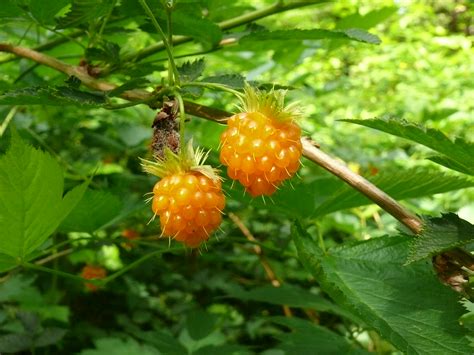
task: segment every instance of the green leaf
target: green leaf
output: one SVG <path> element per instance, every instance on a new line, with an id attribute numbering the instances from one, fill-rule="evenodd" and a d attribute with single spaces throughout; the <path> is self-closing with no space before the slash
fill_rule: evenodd
<path id="1" fill-rule="evenodd" d="M 2 21 L 14 20 L 20 17 L 24 13 L 22 9 L 19 5 L 17 1 L 13 0 L 3 0 L 0 7 L 0 19 L 2 19 Z"/>
<path id="2" fill-rule="evenodd" d="M 435 276 L 430 263 L 422 261 L 405 266 L 403 264 L 407 256 L 411 237 L 404 236 L 394 237 L 383 237 L 334 248 L 326 253 L 321 250 L 298 222 L 292 229 L 300 260 L 316 278 L 324 291 L 328 293 L 335 301 L 357 315 L 367 324 L 404 353 L 415 354 L 465 354 L 472 353 L 466 337 L 466 330 L 460 326 L 458 320 L 463 311 L 457 294 L 439 281 Z"/>
<path id="3" fill-rule="evenodd" d="M 0 157 L 0 228 L 3 236 L 0 240 L 0 252 L 13 257 L 24 258 L 42 244 L 56 229 L 61 222 L 81 199 L 86 187 L 85 183 L 68 192 L 63 198 L 63 171 L 55 160 L 49 155 L 29 146 L 21 140 L 17 133 L 13 131 L 10 147 L 6 154 Z"/>
<path id="4" fill-rule="evenodd" d="M 118 44 L 108 41 L 102 40 L 99 47 L 93 47 L 87 48 L 85 52 L 85 56 L 88 61 L 99 61 L 112 64 L 118 64 L 120 61 L 120 48 Z"/>
<path id="5" fill-rule="evenodd" d="M 369 354 L 366 350 L 358 349 L 345 338 L 321 326 L 317 325 L 305 320 L 294 317 L 270 317 L 271 321 L 289 328 L 293 331 L 289 333 L 281 333 L 274 336 L 282 342 L 276 348 L 283 350 L 285 354 L 291 355 L 310 354 Z"/>
<path id="6" fill-rule="evenodd" d="M 367 30 L 377 25 L 396 13 L 399 8 L 391 6 L 389 7 L 384 7 L 380 9 L 373 10 L 363 15 L 358 13 L 352 14 L 343 18 L 337 22 L 336 27 L 337 29 L 341 29 L 358 28 Z"/>
<path id="7" fill-rule="evenodd" d="M 369 179 L 373 183 L 395 199 L 400 200 L 425 196 L 430 196 L 436 194 L 470 187 L 474 186 L 474 179 L 462 176 L 442 173 L 436 170 L 423 168 L 419 168 L 408 171 L 403 169 L 384 171 Z M 335 191 L 323 202 L 315 210 L 313 216 L 319 216 L 345 209 L 357 207 L 365 205 L 372 204 L 373 202 L 349 186 L 341 184 L 341 188 L 337 191 Z"/>
<path id="8" fill-rule="evenodd" d="M 353 315 L 326 299 L 321 295 L 317 295 L 297 286 L 285 283 L 279 287 L 275 287 L 270 285 L 263 286 L 251 289 L 247 291 L 239 288 L 229 288 L 230 295 L 241 300 L 249 300 L 270 303 L 270 304 L 285 305 L 295 308 L 300 308 L 313 309 L 319 312 L 328 312 L 340 315 L 352 320 L 354 320 Z"/>
<path id="9" fill-rule="evenodd" d="M 218 25 L 207 19 L 202 17 L 202 14 L 197 11 L 192 13 L 179 10 L 172 12 L 173 34 L 179 35 L 188 36 L 202 43 L 207 48 L 211 48 L 218 44 L 222 38 L 222 32 Z"/>
<path id="10" fill-rule="evenodd" d="M 66 6 L 70 2 L 67 0 L 56 0 L 52 1 L 36 0 L 30 0 L 29 7 L 31 13 L 35 19 L 42 24 L 47 25 L 55 25 L 54 17 L 60 10 Z"/>
<path id="11" fill-rule="evenodd" d="M 186 62 L 179 67 L 177 68 L 181 81 L 186 82 L 188 82 L 193 81 L 201 75 L 205 67 L 205 62 L 203 58 L 190 62 Z"/>
<path id="12" fill-rule="evenodd" d="M 186 323 L 186 327 L 188 331 L 190 336 L 196 341 L 204 338 L 213 332 L 216 326 L 217 317 L 203 310 L 197 310 L 189 313 L 187 317 Z"/>
<path id="13" fill-rule="evenodd" d="M 245 85 L 245 79 L 242 75 L 238 74 L 227 74 L 225 75 L 220 75 L 216 76 L 206 77 L 201 80 L 203 82 L 222 84 L 236 89 L 243 89 Z"/>
<path id="14" fill-rule="evenodd" d="M 111 221 L 121 212 L 123 205 L 121 200 L 116 196 L 106 191 L 99 191 L 87 189 L 79 202 L 59 227 L 59 230 L 66 232 L 76 231 L 77 232 L 92 232 L 104 226 Z"/>
<path id="15" fill-rule="evenodd" d="M 194 355 L 220 355 L 224 354 L 241 355 L 251 355 L 255 353 L 253 352 L 243 345 L 227 344 L 222 345 L 210 345 L 202 347 L 192 353 Z"/>
<path id="16" fill-rule="evenodd" d="M 469 300 L 465 299 L 461 301 L 461 302 L 468 312 L 463 315 L 460 320 L 462 325 L 468 328 L 471 332 L 474 331 L 474 303 Z"/>
<path id="17" fill-rule="evenodd" d="M 467 174 L 474 175 L 474 143 L 468 142 L 461 138 L 457 138 L 453 141 L 440 131 L 435 129 L 429 128 L 402 120 L 391 118 L 384 118 L 382 119 L 377 118 L 362 120 L 358 119 L 346 120 L 348 119 L 340 120 L 346 122 L 353 123 L 379 130 L 396 136 L 410 140 L 423 145 L 443 155 L 439 158 L 434 156 L 432 160 L 447 167 Z"/>
<path id="18" fill-rule="evenodd" d="M 18 265 L 18 261 L 13 257 L 2 253 L 0 253 L 0 273 L 10 270 Z"/>
<path id="19" fill-rule="evenodd" d="M 106 94 L 110 97 L 115 97 L 119 96 L 124 92 L 128 90 L 144 87 L 148 85 L 149 85 L 150 81 L 146 78 L 138 77 L 139 78 L 134 78 L 125 83 L 110 91 Z"/>
<path id="20" fill-rule="evenodd" d="M 269 31 L 261 31 L 253 32 L 241 38 L 239 43 L 243 45 L 253 42 L 267 41 L 308 40 L 335 39 L 352 40 L 366 43 L 377 44 L 381 43 L 380 39 L 376 36 L 360 29 L 353 29 L 335 30 L 315 29 L 305 30 L 297 29 Z"/>
<path id="21" fill-rule="evenodd" d="M 474 225 L 460 218 L 454 213 L 442 214 L 442 217 L 423 217 L 424 223 L 422 233 L 411 241 L 410 251 L 408 256 L 407 263 L 413 262 L 439 254 L 447 250 L 462 246 L 474 241 Z"/>
<path id="22" fill-rule="evenodd" d="M 121 339 L 119 338 L 107 337 L 109 338 L 103 338 L 93 341 L 97 349 L 92 349 L 82 350 L 78 355 L 104 355 L 108 354 L 121 355 L 157 355 L 161 353 L 156 349 L 150 346 L 141 344 L 136 341 L 132 338 Z"/>
<path id="23" fill-rule="evenodd" d="M 41 347 L 48 346 L 54 344 L 58 342 L 63 338 L 67 331 L 68 330 L 56 327 L 49 327 L 47 328 L 46 328 L 35 338 L 34 342 L 34 346 L 37 347 Z"/>
<path id="24" fill-rule="evenodd" d="M 9 334 L 0 336 L 0 352 L 15 353 L 30 349 L 33 345 L 33 340 L 31 334 L 22 333 L 14 334 Z"/>
<path id="25" fill-rule="evenodd" d="M 81 107 L 89 106 L 93 107 L 105 105 L 106 101 L 104 95 L 79 90 L 70 86 L 36 86 L 32 87 L 24 88 L 4 92 L 0 97 L 0 105 L 45 105 L 60 106 L 73 105 Z"/>
<path id="26" fill-rule="evenodd" d="M 58 19 L 57 29 L 62 29 L 70 27 L 74 27 L 99 18 L 104 15 L 108 14 L 112 9 L 115 3 L 114 1 L 106 0 L 73 0 L 71 8 L 69 12 L 65 14 L 65 16 Z"/>

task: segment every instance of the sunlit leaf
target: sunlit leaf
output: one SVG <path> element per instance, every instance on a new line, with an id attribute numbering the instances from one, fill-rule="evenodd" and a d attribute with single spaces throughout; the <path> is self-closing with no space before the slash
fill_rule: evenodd
<path id="1" fill-rule="evenodd" d="M 55 230 L 61 222 L 75 206 L 82 197 L 86 188 L 86 184 L 78 186 L 63 196 L 64 183 L 62 170 L 56 160 L 49 155 L 28 145 L 21 140 L 17 133 L 13 131 L 10 149 L 0 159 L 0 229 L 2 236 L 0 240 L 0 252 L 9 256 L 23 258 L 40 246 Z"/>

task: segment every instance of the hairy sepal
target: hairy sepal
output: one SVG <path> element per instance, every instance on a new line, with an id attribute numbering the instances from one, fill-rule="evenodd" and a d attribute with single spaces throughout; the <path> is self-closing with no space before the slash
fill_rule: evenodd
<path id="1" fill-rule="evenodd" d="M 217 181 L 221 179 L 218 173 L 218 170 L 209 165 L 204 165 L 210 151 L 206 151 L 201 148 L 194 149 L 192 141 L 191 139 L 186 146 L 186 148 L 181 150 L 179 153 L 175 153 L 168 148 L 165 148 L 163 159 L 157 159 L 156 161 L 152 161 L 140 158 L 142 167 L 144 171 L 150 174 L 161 178 L 172 175 L 194 171 L 202 174 L 214 181 Z"/>

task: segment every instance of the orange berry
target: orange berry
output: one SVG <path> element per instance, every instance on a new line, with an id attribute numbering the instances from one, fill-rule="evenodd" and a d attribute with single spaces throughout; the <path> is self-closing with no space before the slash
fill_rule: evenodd
<path id="1" fill-rule="evenodd" d="M 163 211 L 168 207 L 169 201 L 168 197 L 165 195 L 155 195 L 154 199 L 153 197 L 152 208 L 153 212 L 158 215 L 161 211 Z"/>
<path id="2" fill-rule="evenodd" d="M 106 271 L 103 267 L 99 266 L 89 265 L 87 265 L 83 267 L 83 268 L 80 275 L 82 278 L 89 280 L 94 280 L 103 279 L 107 276 L 107 272 Z M 85 287 L 90 291 L 95 292 L 93 291 L 97 291 L 98 287 L 98 286 L 92 283 L 85 283 Z"/>
<path id="3" fill-rule="evenodd" d="M 198 172 L 190 171 L 185 173 L 176 174 L 163 178 L 160 182 L 156 184 L 153 191 L 154 195 L 152 208 L 154 213 L 160 217 L 160 222 L 163 236 L 173 238 L 189 247 L 198 247 L 200 244 L 208 239 L 210 234 L 220 225 L 222 219 L 221 212 L 225 205 L 225 199 L 220 181 L 215 181 L 204 175 Z"/>
<path id="4" fill-rule="evenodd" d="M 220 158 L 221 163 L 228 167 L 227 172 L 229 177 L 240 182 L 252 196 L 269 195 L 275 192 L 278 184 L 294 175 L 300 166 L 299 160 L 302 154 L 302 147 L 300 142 L 301 130 L 299 126 L 290 119 L 281 121 L 258 112 L 245 112 L 232 116 L 228 121 L 229 126 L 221 136 L 221 144 L 222 148 Z"/>

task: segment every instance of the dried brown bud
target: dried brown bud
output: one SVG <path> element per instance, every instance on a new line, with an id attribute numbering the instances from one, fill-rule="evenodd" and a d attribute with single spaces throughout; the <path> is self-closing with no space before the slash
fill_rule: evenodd
<path id="1" fill-rule="evenodd" d="M 151 146 L 152 155 L 157 159 L 163 159 L 165 146 L 175 153 L 178 153 L 180 146 L 179 125 L 177 120 L 178 112 L 178 104 L 174 99 L 169 101 L 164 101 L 162 108 L 157 114 L 152 124 L 153 132 L 153 136 Z"/>

